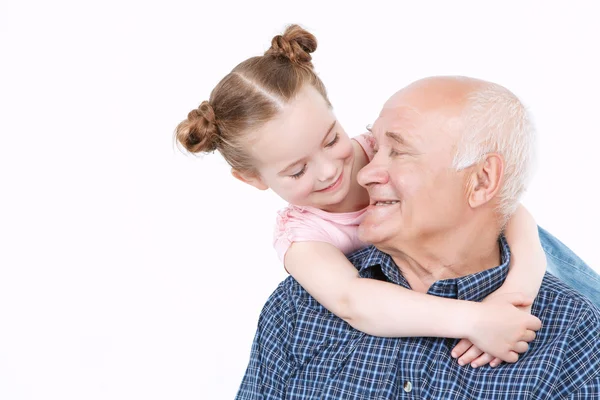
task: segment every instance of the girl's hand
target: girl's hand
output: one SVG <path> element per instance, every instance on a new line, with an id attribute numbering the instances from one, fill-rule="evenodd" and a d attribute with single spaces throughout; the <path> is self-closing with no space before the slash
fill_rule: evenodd
<path id="1" fill-rule="evenodd" d="M 452 350 L 452 356 L 459 359 L 459 365 L 465 365 L 469 363 L 474 367 L 482 366 L 488 363 L 495 367 L 502 361 L 513 363 L 518 360 L 518 354 L 526 352 L 529 347 L 528 343 L 535 339 L 535 332 L 541 328 L 541 320 L 518 308 L 531 306 L 532 300 L 519 293 L 509 293 L 490 296 L 481 303 L 478 313 L 473 315 L 467 338 L 460 341 Z"/>
<path id="2" fill-rule="evenodd" d="M 461 366 L 469 364 L 474 368 L 488 364 L 493 368 L 499 365 L 502 361 L 502 360 L 489 354 L 484 352 L 471 343 L 468 339 L 461 339 L 457 345 L 452 349 L 452 356 L 455 358 L 459 357 L 458 362 Z"/>

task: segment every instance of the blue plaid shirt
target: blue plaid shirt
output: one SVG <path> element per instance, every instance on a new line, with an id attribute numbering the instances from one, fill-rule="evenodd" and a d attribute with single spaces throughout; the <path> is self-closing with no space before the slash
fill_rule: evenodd
<path id="1" fill-rule="evenodd" d="M 586 299 L 563 284 L 550 274 L 545 275 L 540 292 L 532 307 L 532 313 L 541 319 L 543 326 L 528 350 L 516 364 L 503 364 L 495 368 L 487 366 L 474 369 L 468 366 L 461 367 L 449 354 L 458 340 L 430 337 L 388 338 L 371 336 L 356 330 L 321 306 L 291 277 L 282 282 L 269 299 L 262 312 L 252 348 L 250 362 L 236 399 L 444 399 L 586 399 L 600 399 L 600 311 Z M 478 302 L 502 285 L 508 272 L 510 252 L 504 238 L 501 238 L 502 264 L 494 268 L 463 277 L 435 282 L 427 292 L 432 295 Z M 371 246 L 348 257 L 363 277 L 389 281 L 410 288 L 390 256 Z"/>

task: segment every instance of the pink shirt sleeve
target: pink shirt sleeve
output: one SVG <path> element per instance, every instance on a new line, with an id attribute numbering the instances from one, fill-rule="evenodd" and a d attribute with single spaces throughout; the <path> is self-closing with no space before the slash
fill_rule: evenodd
<path id="1" fill-rule="evenodd" d="M 358 239 L 357 234 L 358 221 L 350 223 L 340 224 L 338 218 L 348 218 L 340 215 L 331 221 L 326 220 L 312 212 L 306 212 L 300 207 L 291 205 L 278 212 L 274 234 L 273 243 L 279 258 L 283 263 L 286 252 L 293 242 L 317 241 L 331 244 L 346 254 L 366 245 Z M 369 161 L 373 159 L 375 152 L 375 138 L 368 132 L 353 138 L 363 149 Z"/>
<path id="2" fill-rule="evenodd" d="M 314 241 L 320 241 L 336 245 L 335 241 L 324 228 L 319 218 L 309 213 L 305 213 L 291 206 L 279 211 L 277 216 L 274 237 L 274 246 L 280 260 L 284 262 L 285 254 L 293 242 Z"/>
<path id="3" fill-rule="evenodd" d="M 376 141 L 372 134 L 369 132 L 362 134 L 353 138 L 355 140 L 360 144 L 364 151 L 367 156 L 368 160 L 370 161 L 374 158 Z"/>

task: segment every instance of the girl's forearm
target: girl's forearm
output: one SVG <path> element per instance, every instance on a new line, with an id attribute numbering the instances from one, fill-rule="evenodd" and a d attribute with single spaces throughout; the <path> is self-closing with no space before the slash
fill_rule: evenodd
<path id="1" fill-rule="evenodd" d="M 537 224 L 529 212 L 521 204 L 508 223 L 505 230 L 505 236 L 511 251 L 511 257 L 509 273 L 505 282 L 498 292 L 521 292 L 531 297 L 535 297 L 539 290 L 546 268 L 547 263 L 544 251 L 540 242 Z"/>
<path id="2" fill-rule="evenodd" d="M 330 311 L 347 322 L 355 328 L 371 335 L 391 337 L 410 336 L 424 336 L 462 338 L 473 332 L 471 328 L 480 314 L 481 305 L 473 302 L 442 298 L 413 291 L 396 284 L 360 277 L 356 269 L 339 250 L 330 244 L 321 242 L 301 242 L 293 244 L 287 252 L 285 258 L 286 267 L 296 280 L 318 301 Z"/>
<path id="3" fill-rule="evenodd" d="M 478 314 L 480 304 L 473 302 L 442 298 L 413 291 L 394 284 L 365 278 L 357 278 L 351 285 L 348 295 L 344 298 L 340 310 L 340 316 L 356 329 L 375 336 L 396 337 L 428 336 L 435 337 L 462 338 L 467 337 L 472 331 L 473 322 Z"/>

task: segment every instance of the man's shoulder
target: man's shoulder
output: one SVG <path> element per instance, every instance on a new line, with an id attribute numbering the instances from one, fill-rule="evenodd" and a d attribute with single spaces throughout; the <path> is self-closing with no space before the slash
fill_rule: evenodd
<path id="1" fill-rule="evenodd" d="M 550 273 L 546 273 L 543 279 L 542 284 L 534 305 L 534 311 L 537 302 L 540 307 L 542 312 L 550 313 L 550 316 L 555 316 L 563 321 L 572 321 L 579 320 L 585 316 L 589 324 L 595 324 L 597 327 L 600 323 L 600 311 L 589 299 L 566 284 Z"/>
<path id="2" fill-rule="evenodd" d="M 267 301 L 259 317 L 258 330 L 266 339 L 273 341 L 275 337 L 278 345 L 283 347 L 288 355 L 298 362 L 308 359 L 315 349 L 331 341 L 343 340 L 349 335 L 356 335 L 360 334 L 344 321 L 328 310 L 309 294 L 294 278 L 290 276 L 279 284 Z"/>
<path id="3" fill-rule="evenodd" d="M 322 311 L 329 312 L 316 300 L 291 276 L 281 282 L 268 299 L 261 314 L 261 318 L 274 314 L 285 314 L 288 319 L 298 318 L 298 314 L 305 312 L 307 308 L 318 309 Z"/>
<path id="4" fill-rule="evenodd" d="M 293 304 L 292 299 L 298 294 L 304 290 L 298 282 L 290 275 L 286 279 L 281 282 L 268 298 L 263 309 L 263 314 L 272 310 L 280 309 L 283 307 L 288 307 Z"/>
<path id="5" fill-rule="evenodd" d="M 546 306 L 553 306 L 567 313 L 577 314 L 586 311 L 600 321 L 600 309 L 593 304 L 590 299 L 580 293 L 550 273 L 546 272 L 537 298 L 543 298 Z"/>
<path id="6" fill-rule="evenodd" d="M 563 383 L 560 390 L 564 393 L 575 393 L 598 378 L 599 371 L 597 366 L 600 361 L 600 311 L 589 299 L 572 289 L 553 275 L 546 273 L 537 298 L 533 305 L 532 313 L 540 318 L 542 322 L 542 327 L 533 343 L 533 350 L 544 357 L 557 368 L 557 375 Z"/>

